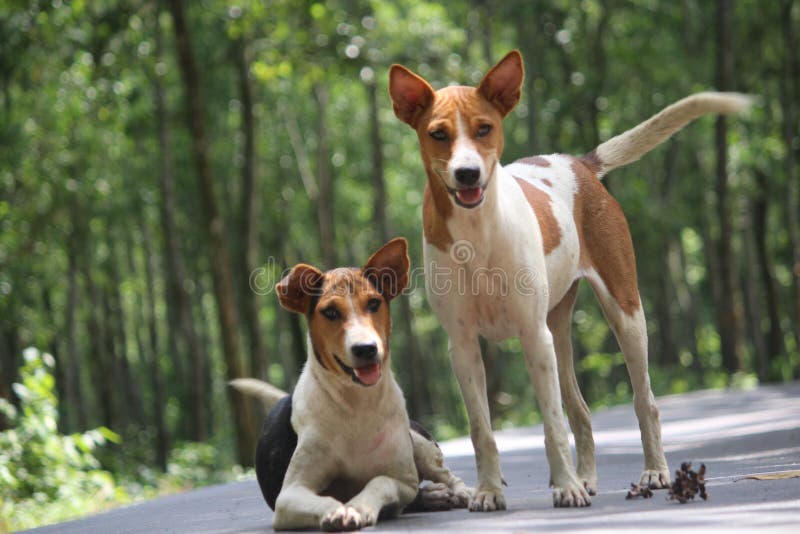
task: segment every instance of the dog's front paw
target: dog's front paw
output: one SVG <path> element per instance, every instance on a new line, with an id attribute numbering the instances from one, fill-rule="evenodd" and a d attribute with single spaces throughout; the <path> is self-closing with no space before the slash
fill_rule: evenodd
<path id="1" fill-rule="evenodd" d="M 470 501 L 468 509 L 472 512 L 484 512 L 506 510 L 506 503 L 501 489 L 497 488 L 478 488 L 475 494 Z"/>
<path id="2" fill-rule="evenodd" d="M 589 493 L 585 487 L 576 481 L 558 485 L 554 487 L 553 499 L 554 507 L 585 507 L 591 505 L 591 499 Z"/>
<path id="3" fill-rule="evenodd" d="M 327 531 L 349 531 L 361 529 L 363 526 L 367 526 L 364 521 L 360 512 L 351 506 L 344 505 L 326 514 L 322 519 L 320 525 L 321 529 Z"/>
<path id="4" fill-rule="evenodd" d="M 644 470 L 640 480 L 640 485 L 644 487 L 648 487 L 651 489 L 661 489 L 670 488 L 671 482 L 669 471 L 665 469 L 666 470 Z"/>
<path id="5" fill-rule="evenodd" d="M 596 495 L 598 490 L 598 480 L 596 474 L 592 476 L 582 476 L 581 477 L 579 473 L 579 477 L 582 482 L 584 487 L 587 491 L 590 496 Z"/>
<path id="6" fill-rule="evenodd" d="M 452 498 L 451 503 L 453 508 L 466 508 L 475 494 L 475 489 L 467 486 L 458 478 L 456 483 L 452 483 L 450 487 L 452 494 Z"/>
<path id="7" fill-rule="evenodd" d="M 443 483 L 429 483 L 419 488 L 418 499 L 420 507 L 425 510 L 448 510 L 454 507 L 453 502 L 455 497 L 450 487 Z"/>

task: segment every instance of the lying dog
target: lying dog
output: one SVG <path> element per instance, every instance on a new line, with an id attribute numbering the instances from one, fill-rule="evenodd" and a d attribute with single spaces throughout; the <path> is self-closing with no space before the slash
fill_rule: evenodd
<path id="1" fill-rule="evenodd" d="M 265 383 L 246 378 L 232 383 L 238 389 L 258 396 L 271 407 L 256 449 L 256 474 L 265 500 L 275 512 L 273 526 L 275 530 L 319 528 L 326 530 L 351 530 L 373 525 L 379 517 L 394 516 L 412 504 L 415 509 L 439 509 L 466 506 L 472 491 L 443 464 L 442 454 L 432 437 L 419 426 L 409 421 L 403 395 L 390 369 L 389 339 L 391 328 L 389 302 L 407 286 L 409 265 L 406 241 L 398 237 L 376 252 L 362 269 L 341 268 L 323 272 L 303 263 L 296 266 L 275 286 L 282 306 L 292 312 L 305 314 L 308 322 L 308 359 L 291 396 Z M 420 479 L 434 482 L 419 488 Z"/>
<path id="2" fill-rule="evenodd" d="M 732 113 L 745 108 L 750 101 L 742 95 L 727 93 L 701 93 L 682 100 L 634 128 L 599 145 L 595 150 L 580 158 L 557 154 L 523 159 L 503 168 L 499 161 L 503 150 L 502 120 L 519 101 L 523 77 L 521 54 L 513 50 L 488 72 L 477 87 L 447 87 L 436 91 L 422 78 L 398 64 L 390 70 L 390 94 L 396 116 L 416 130 L 427 178 L 423 202 L 424 255 L 428 300 L 450 338 L 452 364 L 467 408 L 478 471 L 478 486 L 469 510 L 486 511 L 505 509 L 497 447 L 492 432 L 478 335 L 497 341 L 519 336 L 542 416 L 555 506 L 587 506 L 598 487 L 590 415 L 575 378 L 571 340 L 571 320 L 579 279 L 587 278 L 621 347 L 631 379 L 644 452 L 644 470 L 640 482 L 652 488 L 668 488 L 670 477 L 662 446 L 659 417 L 648 375 L 646 324 L 638 290 L 634 252 L 628 227 L 621 209 L 599 181 L 608 171 L 635 161 L 695 118 L 707 113 Z M 578 469 L 573 466 L 562 408 L 562 397 L 577 446 Z"/>

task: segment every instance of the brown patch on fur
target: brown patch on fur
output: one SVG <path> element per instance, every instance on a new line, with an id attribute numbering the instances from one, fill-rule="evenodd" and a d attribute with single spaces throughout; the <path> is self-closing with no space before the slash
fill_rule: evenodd
<path id="1" fill-rule="evenodd" d="M 550 197 L 543 191 L 530 184 L 524 180 L 515 177 L 523 192 L 528 202 L 531 206 L 538 220 L 542 235 L 544 252 L 546 255 L 559 245 L 561 237 L 561 230 L 556 219 L 553 214 L 552 210 Z"/>
<path id="2" fill-rule="evenodd" d="M 471 141 L 488 166 L 497 160 L 503 149 L 502 117 L 498 110 L 472 87 L 458 86 L 444 88 L 436 92 L 434 102 L 418 119 L 416 128 L 422 158 L 428 179 L 423 198 L 423 229 L 426 241 L 443 251 L 447 251 L 454 241 L 446 224 L 453 212 L 454 204 L 445 186 L 447 178 L 447 165 L 451 157 L 453 144 L 458 134 L 457 117 L 459 113 L 466 122 L 465 126 Z M 491 124 L 492 128 L 488 135 L 477 137 L 477 129 L 484 124 Z M 448 138 L 443 141 L 433 139 L 429 133 L 434 130 L 442 130 Z M 448 187 L 455 187 L 454 182 Z"/>
<path id="3" fill-rule="evenodd" d="M 603 281 L 609 292 L 626 315 L 631 315 L 638 309 L 640 304 L 634 250 L 627 222 L 618 202 L 608 193 L 585 158 L 573 160 L 571 167 L 579 187 L 574 198 L 574 217 L 580 240 L 580 268 L 593 268 Z"/>
<path id="4" fill-rule="evenodd" d="M 321 294 L 315 309 L 307 316 L 309 333 L 313 350 L 323 367 L 330 371 L 343 376 L 348 376 L 335 360 L 334 354 L 344 363 L 352 366 L 350 355 L 346 352 L 345 341 L 345 332 L 352 321 L 357 320 L 372 326 L 381 338 L 384 358 L 388 357 L 389 351 L 388 342 L 391 332 L 391 319 L 388 305 L 376 288 L 363 274 L 363 270 L 352 268 L 338 268 L 325 273 L 321 288 Z M 381 299 L 382 304 L 375 313 L 367 311 L 368 302 L 374 298 Z M 333 321 L 329 319 L 322 313 L 328 308 L 335 308 L 341 316 Z M 352 300 L 353 310 L 348 301 Z"/>
<path id="5" fill-rule="evenodd" d="M 546 179 L 541 179 L 542 183 L 547 186 L 550 187 L 552 187 L 552 183 L 550 180 Z"/>
<path id="6" fill-rule="evenodd" d="M 432 186 L 430 180 L 425 187 L 423 199 L 423 232 L 427 243 L 432 245 L 444 252 L 448 251 L 453 242 L 452 236 L 447 225 L 447 220 L 451 215 L 453 209 L 453 205 L 448 197 L 449 195 L 440 182 Z"/>
<path id="7" fill-rule="evenodd" d="M 551 163 L 548 160 L 541 156 L 534 156 L 532 157 L 528 157 L 517 160 L 516 163 L 520 163 L 537 166 L 544 167 L 550 167 Z"/>

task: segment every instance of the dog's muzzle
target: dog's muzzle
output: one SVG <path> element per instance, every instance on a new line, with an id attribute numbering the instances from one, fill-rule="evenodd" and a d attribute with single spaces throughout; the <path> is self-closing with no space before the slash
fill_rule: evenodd
<path id="1" fill-rule="evenodd" d="M 371 386 L 376 384 L 379 380 L 381 376 L 381 363 L 379 358 L 377 358 L 377 346 L 369 362 L 365 362 L 355 367 L 352 367 L 346 364 L 335 354 L 333 354 L 335 360 L 342 370 L 357 384 L 364 386 Z"/>

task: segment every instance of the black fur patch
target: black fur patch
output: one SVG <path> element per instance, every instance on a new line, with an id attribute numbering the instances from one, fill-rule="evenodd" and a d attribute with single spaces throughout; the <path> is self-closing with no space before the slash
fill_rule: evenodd
<path id="1" fill-rule="evenodd" d="M 412 432 L 415 432 L 423 437 L 427 440 L 436 443 L 435 439 L 430 432 L 425 429 L 421 424 L 413 420 L 410 420 L 410 428 Z"/>
<path id="2" fill-rule="evenodd" d="M 280 400 L 270 411 L 262 428 L 261 434 L 256 448 L 255 465 L 258 482 L 265 500 L 270 508 L 274 510 L 277 497 L 280 492 L 289 464 L 297 445 L 298 437 L 291 425 L 292 401 L 292 396 L 288 395 Z"/>

